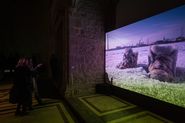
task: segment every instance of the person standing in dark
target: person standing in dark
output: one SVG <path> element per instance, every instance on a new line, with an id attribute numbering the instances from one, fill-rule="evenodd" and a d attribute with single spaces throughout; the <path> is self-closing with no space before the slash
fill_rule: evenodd
<path id="1" fill-rule="evenodd" d="M 32 73 L 29 67 L 29 60 L 26 58 L 20 58 L 18 62 L 15 69 L 14 78 L 14 85 L 13 85 L 15 89 L 16 97 L 17 108 L 15 114 L 16 115 L 24 115 L 28 113 L 27 111 L 29 106 L 31 105 L 32 101 L 32 80 L 31 76 L 32 78 Z"/>
<path id="2" fill-rule="evenodd" d="M 52 54 L 50 60 L 50 65 L 51 69 L 52 77 L 53 80 L 57 80 L 58 79 L 59 67 L 59 63 L 57 58 L 55 54 Z"/>
<path id="3" fill-rule="evenodd" d="M 42 103 L 43 105 L 42 100 L 39 93 L 38 88 L 38 87 L 37 83 L 39 74 L 41 67 L 42 66 L 44 66 L 42 64 L 38 64 L 35 66 L 33 66 L 33 64 L 32 59 L 29 59 L 29 67 L 32 73 L 32 81 L 33 89 L 33 93 L 35 97 L 35 98 L 40 106 Z M 30 107 L 32 110 L 31 106 Z"/>

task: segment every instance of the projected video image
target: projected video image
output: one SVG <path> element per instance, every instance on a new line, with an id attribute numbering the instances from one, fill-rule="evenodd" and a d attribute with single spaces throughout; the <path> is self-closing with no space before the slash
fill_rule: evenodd
<path id="1" fill-rule="evenodd" d="M 180 7 L 179 7 L 151 17 L 143 20 L 106 33 L 106 71 L 110 81 L 112 78 L 113 85 L 136 92 L 167 102 L 183 107 L 185 107 L 185 5 Z"/>

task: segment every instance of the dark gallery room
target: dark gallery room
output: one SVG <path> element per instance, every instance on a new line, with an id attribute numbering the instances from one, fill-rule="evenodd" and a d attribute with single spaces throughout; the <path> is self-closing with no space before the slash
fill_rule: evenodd
<path id="1" fill-rule="evenodd" d="M 185 123 L 185 52 L 185 0 L 6 0 L 1 2 L 0 13 L 1 17 L 0 22 L 0 122 L 3 123 L 104 123 Z"/>

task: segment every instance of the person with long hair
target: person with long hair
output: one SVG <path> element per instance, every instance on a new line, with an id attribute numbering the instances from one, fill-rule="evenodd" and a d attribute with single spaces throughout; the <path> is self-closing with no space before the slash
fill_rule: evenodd
<path id="1" fill-rule="evenodd" d="M 31 105 L 32 101 L 32 74 L 31 70 L 29 66 L 30 65 L 29 60 L 28 58 L 20 58 L 16 66 L 14 76 L 14 85 L 13 85 L 15 89 L 16 97 L 17 108 L 15 114 L 18 115 L 24 115 L 28 113 L 27 110 L 28 112 L 28 107 Z"/>

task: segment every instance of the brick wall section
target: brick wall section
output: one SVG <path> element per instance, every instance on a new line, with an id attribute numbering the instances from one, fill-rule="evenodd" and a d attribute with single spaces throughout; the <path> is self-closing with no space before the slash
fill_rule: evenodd
<path id="1" fill-rule="evenodd" d="M 82 95 L 95 92 L 95 85 L 98 83 L 103 83 L 104 69 L 104 28 L 103 19 L 102 8 L 104 8 L 100 6 L 99 0 L 79 0 L 79 1 L 75 6 L 75 7 L 70 9 L 69 18 L 69 84 L 67 88 L 66 94 L 69 95 Z"/>

